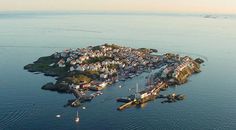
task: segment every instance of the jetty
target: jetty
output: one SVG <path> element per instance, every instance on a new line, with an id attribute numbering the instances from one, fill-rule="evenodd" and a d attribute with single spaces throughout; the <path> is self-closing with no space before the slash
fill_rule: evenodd
<path id="1" fill-rule="evenodd" d="M 152 100 L 156 99 L 159 94 L 159 93 L 161 90 L 161 89 L 169 87 L 167 86 L 169 85 L 165 82 L 160 82 L 158 83 L 152 87 L 150 87 L 142 91 L 138 92 L 136 92 L 135 97 L 130 101 L 118 107 L 117 110 L 123 110 L 130 107 L 130 106 L 135 105 L 139 105 L 149 101 Z M 136 91 L 138 90 L 138 84 L 137 86 Z M 122 100 L 118 100 L 116 101 L 120 101 Z"/>
<path id="2" fill-rule="evenodd" d="M 77 99 L 79 99 L 83 97 L 82 93 L 80 92 L 78 92 L 80 91 L 76 89 L 72 89 L 72 92 Z"/>
<path id="3" fill-rule="evenodd" d="M 71 90 L 73 94 L 76 98 L 76 99 L 70 100 L 69 99 L 68 104 L 73 107 L 81 106 L 80 105 L 81 103 L 91 101 L 94 97 L 90 95 L 86 95 L 84 92 L 80 92 L 80 91 L 76 89 L 73 89 Z"/>
<path id="4" fill-rule="evenodd" d="M 124 104 L 117 108 L 117 110 L 123 110 L 135 104 L 135 101 L 131 101 L 129 102 Z"/>

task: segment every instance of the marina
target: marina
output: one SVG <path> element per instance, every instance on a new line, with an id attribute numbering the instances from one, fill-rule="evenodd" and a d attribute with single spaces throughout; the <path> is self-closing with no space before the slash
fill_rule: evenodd
<path id="1" fill-rule="evenodd" d="M 160 91 L 164 91 L 170 86 L 174 86 L 186 83 L 189 76 L 190 76 L 195 73 L 199 73 L 200 71 L 200 64 L 204 62 L 204 61 L 199 59 L 193 60 L 189 57 L 187 57 L 187 56 L 182 59 L 182 63 L 176 64 L 172 63 L 166 66 L 166 64 L 162 69 L 162 67 L 156 72 L 154 74 L 150 74 L 144 79 L 148 79 L 146 84 L 147 88 L 145 90 L 141 91 L 138 90 L 138 85 L 137 83 L 135 95 L 131 95 L 125 98 L 119 98 L 118 97 L 117 102 L 124 102 L 126 103 L 117 108 L 117 110 L 123 110 L 130 107 L 131 106 L 136 105 L 140 105 L 149 101 L 154 100 L 158 98 L 167 98 L 167 100 L 161 102 L 164 103 L 170 103 L 175 102 L 178 100 L 182 100 L 186 97 L 183 95 L 177 95 L 174 93 L 168 96 L 160 95 Z"/>

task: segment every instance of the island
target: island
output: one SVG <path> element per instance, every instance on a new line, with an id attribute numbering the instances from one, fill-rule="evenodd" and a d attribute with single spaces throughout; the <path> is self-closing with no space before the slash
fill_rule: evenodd
<path id="1" fill-rule="evenodd" d="M 201 58 L 193 59 L 189 56 L 181 56 L 177 54 L 168 53 L 164 54 L 158 54 L 158 50 L 146 48 L 134 48 L 121 46 L 114 44 L 102 44 L 104 45 L 93 46 L 89 46 L 85 48 L 70 49 L 66 49 L 61 52 L 56 52 L 49 56 L 41 57 L 36 61 L 25 66 L 24 69 L 37 74 L 42 73 L 47 76 L 52 76 L 57 78 L 55 83 L 50 82 L 45 84 L 42 89 L 60 92 L 61 93 L 73 93 L 77 99 L 69 100 L 67 105 L 75 107 L 80 106 L 84 102 L 90 101 L 97 96 L 102 94 L 102 90 L 109 86 L 117 82 L 121 82 L 126 80 L 130 80 L 136 76 L 138 76 L 143 73 L 148 73 L 156 69 L 156 73 L 147 77 L 147 88 L 125 98 L 120 98 L 116 101 L 126 102 L 117 109 L 122 110 L 128 106 L 135 104 L 141 104 L 158 97 L 160 91 L 165 90 L 169 86 L 179 85 L 187 82 L 189 76 L 195 73 L 201 72 L 200 68 L 200 64 L 204 62 Z M 169 97 L 177 97 L 175 96 L 167 96 Z M 167 98 L 170 99 L 174 98 Z"/>

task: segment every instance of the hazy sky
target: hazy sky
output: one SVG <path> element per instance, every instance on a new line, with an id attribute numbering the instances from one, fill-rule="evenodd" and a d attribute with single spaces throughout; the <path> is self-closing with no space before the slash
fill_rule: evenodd
<path id="1" fill-rule="evenodd" d="M 17 10 L 77 10 L 100 11 L 135 11 L 160 12 L 158 11 L 167 12 L 202 12 L 225 13 L 236 13 L 236 0 L 0 0 L 0 11 Z"/>

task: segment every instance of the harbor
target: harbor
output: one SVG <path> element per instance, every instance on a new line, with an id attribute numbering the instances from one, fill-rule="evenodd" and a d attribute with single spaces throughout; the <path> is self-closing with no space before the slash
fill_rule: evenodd
<path id="1" fill-rule="evenodd" d="M 179 63 L 172 63 L 165 66 L 153 74 L 147 77 L 146 76 L 147 81 L 146 86 L 147 86 L 143 91 L 139 91 L 138 88 L 138 83 L 137 85 L 135 94 L 124 98 L 119 98 L 118 97 L 117 102 L 122 102 L 126 103 L 122 105 L 117 108 L 117 110 L 123 110 L 132 106 L 136 105 L 140 105 L 149 101 L 154 100 L 158 98 L 165 98 L 168 99 L 161 102 L 163 103 L 170 103 L 185 99 L 185 96 L 180 94 L 178 96 L 174 93 L 167 96 L 161 95 L 160 94 L 161 91 L 165 91 L 169 86 L 173 86 L 180 85 L 186 83 L 189 77 L 193 74 L 195 74 L 201 72 L 200 68 L 200 64 L 204 62 L 203 61 L 199 59 L 193 60 L 189 57 L 185 56 Z"/>

